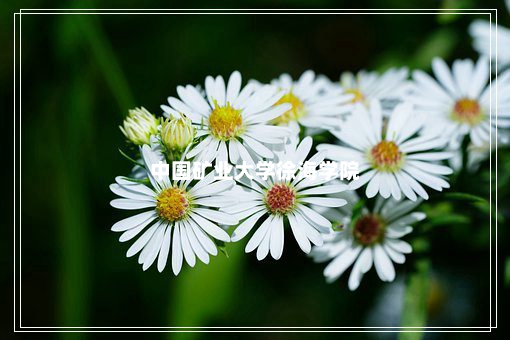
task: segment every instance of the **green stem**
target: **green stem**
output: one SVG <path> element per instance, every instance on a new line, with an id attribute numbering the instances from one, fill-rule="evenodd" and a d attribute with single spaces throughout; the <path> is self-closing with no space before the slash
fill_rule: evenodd
<path id="1" fill-rule="evenodd" d="M 177 279 L 175 288 L 171 294 L 168 313 L 169 326 L 206 326 L 209 320 L 213 319 L 227 318 L 230 312 L 227 307 L 232 305 L 234 297 L 239 293 L 235 289 L 239 286 L 238 282 L 242 276 L 244 253 L 243 245 L 239 243 L 233 244 L 228 243 L 229 247 L 229 259 L 220 252 L 216 257 L 211 257 L 209 266 L 198 262 L 195 268 L 183 268 L 184 270 Z M 194 339 L 198 337 L 199 333 L 168 333 L 168 339 Z"/>
<path id="2" fill-rule="evenodd" d="M 429 286 L 430 262 L 427 258 L 423 258 L 416 261 L 415 270 L 409 276 L 407 281 L 401 320 L 401 327 L 420 327 L 412 332 L 405 332 L 399 333 L 399 340 L 417 340 L 422 339 L 423 335 L 419 330 L 425 328 L 427 324 Z"/>

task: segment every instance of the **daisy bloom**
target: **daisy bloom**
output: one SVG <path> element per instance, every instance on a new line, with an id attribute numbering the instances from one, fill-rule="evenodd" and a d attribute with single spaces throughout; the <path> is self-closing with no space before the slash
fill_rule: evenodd
<path id="1" fill-rule="evenodd" d="M 329 159 L 339 162 L 356 161 L 359 166 L 360 177 L 350 183 L 350 189 L 357 189 L 367 183 L 366 192 L 367 197 L 373 197 L 379 193 L 385 198 L 392 196 L 398 200 L 403 195 L 414 201 L 418 195 L 428 200 L 428 195 L 422 184 L 439 191 L 450 186 L 443 176 L 453 173 L 451 169 L 435 162 L 451 157 L 451 153 L 434 151 L 434 149 L 442 147 L 446 144 L 446 140 L 439 138 L 434 134 L 430 135 L 425 134 L 417 135 L 422 129 L 424 120 L 414 113 L 412 107 L 408 102 L 397 105 L 387 121 L 383 117 L 379 101 L 373 100 L 368 109 L 361 105 L 357 106 L 352 115 L 344 124 L 341 131 L 334 130 L 330 132 L 339 139 L 341 145 L 321 144 L 316 148 L 320 151 L 326 151 Z"/>
<path id="2" fill-rule="evenodd" d="M 292 107 L 279 116 L 275 118 L 272 122 L 277 125 L 285 125 L 290 127 L 293 132 L 299 132 L 299 125 L 310 128 L 325 128 L 336 126 L 341 115 L 348 113 L 352 110 L 352 105 L 350 105 L 353 96 L 349 94 L 344 94 L 342 90 L 339 86 L 328 86 L 323 78 L 315 77 L 314 71 L 308 70 L 302 74 L 296 82 L 288 74 L 284 74 L 270 83 L 285 91 L 285 93 L 277 103 L 289 103 Z"/>
<path id="3" fill-rule="evenodd" d="M 368 272 L 373 264 L 379 277 L 382 281 L 391 282 L 395 277 L 395 269 L 393 263 L 401 264 L 405 262 L 405 255 L 412 252 L 411 245 L 400 238 L 410 233 L 413 229 L 410 225 L 425 218 L 425 214 L 421 212 L 411 212 L 421 201 L 397 201 L 392 199 L 386 200 L 379 197 L 372 212 L 364 207 L 359 217 L 352 219 L 351 210 L 330 210 L 324 214 L 340 221 L 339 231 L 324 235 L 324 245 L 313 248 L 311 255 L 316 262 L 323 262 L 330 261 L 324 270 L 324 275 L 328 283 L 336 280 L 354 263 L 348 281 L 348 286 L 351 291 L 357 289 L 364 274 Z"/>
<path id="4" fill-rule="evenodd" d="M 281 144 L 290 133 L 288 129 L 270 125 L 272 120 L 291 108 L 290 104 L 275 105 L 285 93 L 274 86 L 267 85 L 258 87 L 254 84 L 249 84 L 241 89 L 241 74 L 235 70 L 230 77 L 226 86 L 223 77 L 219 76 L 215 78 L 208 76 L 205 80 L 205 99 L 196 87 L 190 85 L 176 87 L 180 99 L 168 97 L 169 106 L 163 105 L 164 115 L 178 117 L 181 113 L 188 117 L 199 129 L 196 137 L 205 137 L 185 156 L 189 158 L 196 157 L 195 161 L 210 162 L 216 159 L 226 162 L 229 158 L 232 164 L 237 164 L 239 158 L 249 163 L 254 163 L 252 155 L 258 157 L 273 158 L 273 152 L 261 143 L 276 144 Z"/>
<path id="5" fill-rule="evenodd" d="M 488 57 L 495 62 L 497 56 L 498 67 L 501 69 L 510 65 L 510 29 L 485 20 L 475 20 L 469 27 L 469 32 L 473 40 L 473 48 L 480 54 Z M 510 0 L 505 1 L 508 11 L 510 11 Z M 493 67 L 494 72 L 497 70 Z"/>
<path id="6" fill-rule="evenodd" d="M 417 111 L 422 113 L 430 121 L 428 125 L 431 131 L 436 131 L 444 136 L 450 136 L 452 145 L 458 146 L 465 135 L 469 135 L 471 142 L 476 146 L 481 146 L 490 141 L 490 136 L 496 134 L 496 128 L 510 127 L 510 97 L 503 94 L 510 93 L 510 70 L 498 76 L 498 81 L 492 81 L 492 87 L 488 84 L 489 78 L 489 61 L 482 56 L 475 65 L 472 60 L 456 60 L 453 64 L 452 71 L 442 59 L 434 58 L 432 68 L 437 81 L 422 71 L 417 70 L 412 73 L 415 84 L 413 93 L 408 99 L 416 104 Z M 500 95 L 496 97 L 496 88 Z"/>
<path id="7" fill-rule="evenodd" d="M 353 95 L 352 102 L 362 104 L 368 106 L 372 100 L 376 99 L 380 101 L 384 100 L 393 101 L 402 99 L 404 95 L 405 91 L 408 87 L 407 76 L 408 78 L 408 72 L 407 68 L 392 68 L 381 74 L 374 72 L 361 71 L 356 74 L 349 72 L 342 73 L 340 80 L 340 85 L 346 93 Z"/>
<path id="8" fill-rule="evenodd" d="M 128 241 L 141 234 L 127 251 L 127 258 L 139 253 L 138 261 L 146 271 L 157 259 L 157 267 L 160 272 L 165 268 L 171 248 L 172 268 L 175 276 L 181 271 L 183 257 L 192 268 L 196 262 L 196 257 L 205 263 L 209 263 L 209 255 L 216 256 L 217 248 L 212 238 L 225 242 L 229 242 L 231 237 L 217 224 L 233 225 L 238 223 L 236 218 L 216 209 L 224 206 L 233 204 L 232 198 L 226 195 L 235 183 L 231 180 L 219 181 L 214 180 L 214 172 L 210 173 L 194 185 L 190 185 L 190 181 L 170 182 L 168 175 L 157 179 L 146 170 L 152 187 L 118 176 L 115 184 L 110 185 L 111 191 L 121 197 L 111 201 L 112 206 L 119 209 L 130 210 L 144 209 L 145 211 L 117 222 L 111 227 L 114 232 L 122 232 L 120 242 Z M 166 163 L 162 154 L 154 151 L 147 144 L 140 149 L 147 170 L 151 169 L 151 164 Z"/>
<path id="9" fill-rule="evenodd" d="M 261 223 L 248 242 L 245 249 L 247 253 L 257 249 L 256 255 L 258 260 L 263 260 L 270 252 L 273 259 L 279 259 L 282 255 L 284 244 L 284 226 L 287 221 L 299 246 L 305 253 L 311 252 L 311 244 L 320 245 L 323 241 L 320 233 L 328 233 L 331 228 L 331 222 L 313 210 L 309 208 L 310 203 L 318 206 L 337 207 L 346 204 L 345 199 L 322 196 L 340 192 L 346 189 L 346 184 L 340 184 L 322 185 L 333 180 L 323 177 L 309 177 L 299 176 L 300 170 L 296 170 L 294 179 L 278 180 L 273 176 L 264 179 L 253 172 L 253 180 L 246 182 L 240 182 L 245 188 L 246 192 L 237 194 L 241 203 L 221 209 L 226 213 L 237 216 L 242 222 L 235 230 L 232 235 L 232 241 L 238 241 L 245 237 L 255 226 L 259 220 Z M 312 147 L 312 137 L 305 137 L 299 145 L 287 144 L 282 152 L 277 154 L 277 161 L 282 163 L 291 162 L 296 165 L 304 162 Z M 308 160 L 318 165 L 323 161 L 324 157 L 323 153 L 317 153 Z"/>

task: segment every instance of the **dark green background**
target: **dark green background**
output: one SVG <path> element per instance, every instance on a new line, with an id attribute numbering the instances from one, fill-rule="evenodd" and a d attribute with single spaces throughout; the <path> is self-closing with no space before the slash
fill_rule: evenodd
<path id="1" fill-rule="evenodd" d="M 386 289 L 397 288 L 398 283 L 382 283 L 372 269 L 356 292 L 348 291 L 346 277 L 327 285 L 322 276 L 323 265 L 315 265 L 301 252 L 287 231 L 283 259 L 258 262 L 253 254 L 244 255 L 245 241 L 226 245 L 231 258 L 219 254 L 209 266 L 187 267 L 176 278 L 168 267 L 161 275 L 153 266 L 145 273 L 133 258 L 124 257 L 129 244 L 121 244 L 109 227 L 128 214 L 108 206 L 114 196 L 107 188 L 116 175 L 127 174 L 131 166 L 116 150 L 126 144 L 118 126 L 129 108 L 142 105 L 155 114 L 178 84 L 200 84 L 208 74 L 228 76 L 233 70 L 240 70 L 245 81 L 252 78 L 267 82 L 285 71 L 296 77 L 309 68 L 335 79 L 345 70 L 377 69 L 403 65 L 428 71 L 432 56 L 440 55 L 450 62 L 459 57 L 476 58 L 466 27 L 477 15 L 127 15 L 22 15 L 21 70 L 22 92 L 21 129 L 21 176 L 21 290 L 21 319 L 24 326 L 398 326 L 400 318 L 389 318 L 400 299 L 374 310 Z M 452 220 L 433 225 L 418 226 L 410 238 L 418 251 L 397 267 L 397 279 L 406 280 L 418 259 L 430 258 L 434 291 L 428 307 L 428 326 L 487 326 L 489 322 L 489 217 L 486 212 L 463 201 L 448 200 L 436 194 L 426 208 L 431 215 L 451 214 Z M 0 66 L 4 103 L 12 102 L 12 12 L 17 8 L 68 8 L 71 2 L 28 2 L 5 4 L 0 25 L 4 59 Z M 476 7 L 500 9 L 499 21 L 510 28 L 510 21 L 501 1 L 428 2 L 391 0 L 383 3 L 372 1 L 356 2 L 355 7 L 435 8 Z M 489 198 L 488 161 L 476 175 L 463 174 L 454 180 L 452 191 L 467 192 Z M 499 151 L 500 245 L 504 241 L 508 204 L 509 151 Z M 312 1 L 256 1 L 244 4 L 248 8 L 310 7 Z M 142 2 L 126 1 L 103 6 L 107 8 L 124 7 L 169 8 L 177 5 L 161 1 Z M 2 305 L 12 305 L 12 274 L 3 276 L 2 284 L 11 294 L 1 294 Z M 6 223 L 1 248 L 12 251 L 11 223 Z M 347 1 L 314 1 L 313 6 L 338 8 L 349 7 Z M 202 337 L 206 335 L 190 334 L 158 334 L 162 337 Z M 10 329 L 10 308 L 0 322 Z M 239 7 L 234 1 L 213 4 L 225 8 Z M 348 338 L 369 338 L 377 335 L 357 333 Z M 212 2 L 203 1 L 192 4 L 198 7 L 210 7 Z M 89 8 L 95 5 L 84 1 L 74 7 Z M 6 268 L 12 263 L 12 254 L 3 259 Z M 9 110 L 3 115 L 6 128 L 8 124 Z M 93 334 L 82 334 L 81 338 L 94 338 Z M 499 267 L 502 278 L 503 255 Z M 500 248 L 500 256 L 509 251 Z M 459 334 L 462 338 L 477 335 Z"/>

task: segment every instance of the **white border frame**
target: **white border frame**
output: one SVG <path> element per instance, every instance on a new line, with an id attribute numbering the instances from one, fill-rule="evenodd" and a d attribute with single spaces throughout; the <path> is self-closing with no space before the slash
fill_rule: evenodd
<path id="1" fill-rule="evenodd" d="M 423 332 L 490 332 L 497 327 L 497 256 L 495 262 L 495 325 L 493 326 L 492 311 L 493 307 L 492 302 L 492 202 L 492 153 L 489 157 L 490 171 L 490 187 L 489 198 L 490 202 L 489 223 L 490 246 L 489 251 L 490 265 L 489 326 L 485 327 L 339 327 L 188 327 L 122 327 L 118 326 L 110 327 L 58 327 L 54 326 L 42 327 L 22 326 L 21 321 L 21 106 L 21 23 L 22 15 L 64 15 L 85 14 L 100 15 L 104 14 L 117 15 L 131 14 L 138 15 L 197 15 L 239 14 L 250 15 L 313 15 L 328 14 L 332 15 L 367 14 L 474 14 L 482 14 L 489 15 L 489 21 L 492 25 L 492 14 L 495 14 L 495 38 L 497 42 L 498 9 L 490 9 L 22 9 L 13 13 L 14 23 L 13 55 L 14 77 L 14 206 L 14 301 L 14 332 L 121 332 L 276 332 Z M 497 190 L 496 188 L 495 221 L 495 254 L 497 255 Z M 496 73 L 494 78 L 496 83 L 496 89 L 495 93 L 497 102 L 497 73 L 498 69 L 496 44 L 495 49 Z M 19 201 L 16 200 L 16 174 L 20 175 L 18 191 Z M 491 24 L 489 52 L 492 56 L 492 26 Z M 495 171 L 497 188 L 497 130 L 496 131 L 496 164 Z M 16 157 L 19 157 L 19 173 L 16 172 Z M 492 100 L 490 100 L 490 119 L 492 119 Z M 16 153 L 16 141 L 19 142 L 19 154 Z M 18 117 L 19 121 L 18 140 L 16 138 Z M 492 58 L 490 58 L 490 74 L 492 75 Z M 19 218 L 16 222 L 16 212 L 19 208 Z M 19 249 L 17 249 L 16 237 L 19 237 Z M 17 305 L 19 310 L 19 319 L 16 318 Z M 492 149 L 492 138 L 490 129 L 490 146 Z M 488 85 L 492 88 L 492 76 Z M 497 106 L 495 116 L 497 122 Z M 17 252 L 19 257 L 17 266 Z M 16 227 L 19 220 L 19 229 Z M 19 282 L 16 281 L 19 274 Z"/>

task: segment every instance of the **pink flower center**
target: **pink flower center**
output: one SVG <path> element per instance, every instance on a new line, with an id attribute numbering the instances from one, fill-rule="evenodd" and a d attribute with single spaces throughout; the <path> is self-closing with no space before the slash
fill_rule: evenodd
<path id="1" fill-rule="evenodd" d="M 294 209 L 296 198 L 296 194 L 294 189 L 289 186 L 285 184 L 274 184 L 267 192 L 265 198 L 266 205 L 272 214 L 285 214 L 289 212 Z"/>

